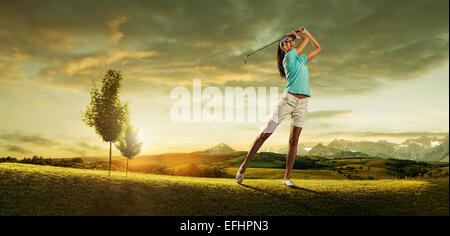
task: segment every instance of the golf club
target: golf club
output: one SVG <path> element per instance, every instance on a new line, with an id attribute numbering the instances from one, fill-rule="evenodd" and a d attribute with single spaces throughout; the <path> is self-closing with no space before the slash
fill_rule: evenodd
<path id="1" fill-rule="evenodd" d="M 245 56 L 244 59 L 245 64 L 248 64 L 247 58 L 252 55 L 268 47 L 273 44 L 278 42 L 278 41 L 282 38 L 278 39 L 275 41 L 253 52 Z M 300 33 L 300 31 L 299 30 L 295 30 L 296 33 Z"/>

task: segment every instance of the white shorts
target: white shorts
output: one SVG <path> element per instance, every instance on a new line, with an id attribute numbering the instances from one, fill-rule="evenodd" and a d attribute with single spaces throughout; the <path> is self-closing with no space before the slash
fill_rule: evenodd
<path id="1" fill-rule="evenodd" d="M 298 98 L 291 94 L 285 91 L 281 96 L 279 101 L 273 112 L 272 111 L 271 120 L 272 120 L 279 124 L 289 115 L 291 116 L 291 124 L 297 127 L 303 127 L 306 116 L 308 109 L 308 105 L 309 97 L 303 98 Z"/>

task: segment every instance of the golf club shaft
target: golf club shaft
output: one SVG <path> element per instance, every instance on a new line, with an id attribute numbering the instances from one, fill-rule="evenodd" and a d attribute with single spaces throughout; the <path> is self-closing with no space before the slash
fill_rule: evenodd
<path id="1" fill-rule="evenodd" d="M 244 57 L 244 61 L 246 65 L 247 63 L 247 58 L 252 55 L 268 47 L 273 44 L 278 42 L 281 39 L 277 39 L 277 40 L 269 44 L 268 44 L 265 46 L 251 53 Z M 297 33 L 301 32 L 299 30 L 295 30 L 296 34 Z"/>
<path id="2" fill-rule="evenodd" d="M 279 41 L 279 39 L 277 39 L 277 40 L 259 49 L 247 55 L 247 57 L 256 53 L 260 51 L 273 44 Z"/>

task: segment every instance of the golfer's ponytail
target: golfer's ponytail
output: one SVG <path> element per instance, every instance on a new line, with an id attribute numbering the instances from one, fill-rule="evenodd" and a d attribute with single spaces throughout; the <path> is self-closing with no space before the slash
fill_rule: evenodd
<path id="1" fill-rule="evenodd" d="M 277 57 L 277 62 L 278 68 L 280 75 L 282 78 L 286 78 L 286 76 L 283 65 L 283 60 L 285 56 L 285 52 L 279 47 L 281 46 L 278 46 Z"/>

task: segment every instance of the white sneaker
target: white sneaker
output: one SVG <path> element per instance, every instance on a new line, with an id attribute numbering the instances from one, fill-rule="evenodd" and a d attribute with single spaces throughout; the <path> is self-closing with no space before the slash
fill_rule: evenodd
<path id="1" fill-rule="evenodd" d="M 236 174 L 236 182 L 239 184 L 241 184 L 244 178 L 244 174 L 241 174 L 239 170 L 239 168 Z"/>
<path id="2" fill-rule="evenodd" d="M 289 187 L 295 187 L 295 185 L 292 181 L 288 179 L 289 180 L 283 180 L 283 184 Z"/>

